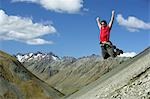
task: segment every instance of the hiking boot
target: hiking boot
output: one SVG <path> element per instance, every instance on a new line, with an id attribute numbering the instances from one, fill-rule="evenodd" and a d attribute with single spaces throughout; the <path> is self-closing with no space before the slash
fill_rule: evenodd
<path id="1" fill-rule="evenodd" d="M 113 48 L 116 49 L 116 47 L 117 46 L 113 45 Z"/>
<path id="2" fill-rule="evenodd" d="M 123 53 L 123 51 L 119 49 L 116 49 L 116 55 L 124 54 Z"/>

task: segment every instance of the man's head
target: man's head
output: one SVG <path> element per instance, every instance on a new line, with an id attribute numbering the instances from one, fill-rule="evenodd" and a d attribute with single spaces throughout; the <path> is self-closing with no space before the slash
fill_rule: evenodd
<path id="1" fill-rule="evenodd" d="M 101 26 L 107 26 L 107 22 L 104 20 L 103 20 L 100 22 Z"/>

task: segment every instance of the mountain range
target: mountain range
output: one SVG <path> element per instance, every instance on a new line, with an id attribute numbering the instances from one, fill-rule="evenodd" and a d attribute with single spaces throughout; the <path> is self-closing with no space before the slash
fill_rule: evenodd
<path id="1" fill-rule="evenodd" d="M 118 57 L 114 59 L 110 58 L 104 61 L 100 56 L 96 55 L 85 56 L 83 57 L 77 58 L 65 56 L 66 57 L 60 57 L 51 52 L 49 53 L 44 53 L 40 52 L 23 54 L 19 53 L 13 56 L 9 55 L 4 52 L 0 51 L 0 98 L 5 99 L 17 99 L 15 98 L 22 99 L 149 99 L 150 97 L 150 60 L 149 62 L 150 56 L 150 47 L 149 47 L 134 57 Z"/>
<path id="2" fill-rule="evenodd" d="M 100 56 L 93 54 L 89 56 L 87 56 L 81 57 L 77 59 L 73 57 L 69 57 L 67 56 L 63 57 L 59 57 L 51 52 L 51 54 L 47 53 L 37 52 L 36 53 L 18 54 L 16 56 L 28 70 L 44 81 L 63 93 L 63 94 L 68 95 L 69 95 L 79 90 L 83 87 L 96 80 L 101 76 L 106 73 L 108 72 L 124 61 L 125 61 L 131 58 L 129 57 L 119 57 L 115 59 L 109 59 L 104 61 Z"/>

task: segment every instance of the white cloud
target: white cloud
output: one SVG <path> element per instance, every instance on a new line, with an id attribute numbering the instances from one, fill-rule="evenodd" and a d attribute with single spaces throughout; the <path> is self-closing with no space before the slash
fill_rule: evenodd
<path id="1" fill-rule="evenodd" d="M 17 16 L 10 16 L 6 14 L 3 10 L 0 10 L 0 39 L 3 40 L 14 40 L 22 42 L 29 44 L 37 44 L 35 45 L 42 44 L 52 44 L 52 42 L 51 41 L 47 41 L 43 39 L 39 38 L 42 36 L 54 33 L 56 32 L 56 30 L 53 26 L 49 25 L 45 25 L 38 23 L 33 23 L 31 19 L 29 18 L 25 18 Z"/>
<path id="2" fill-rule="evenodd" d="M 46 41 L 43 39 L 38 38 L 36 39 L 32 39 L 27 41 L 27 44 L 33 45 L 46 44 L 53 44 L 53 42 L 51 41 Z"/>
<path id="3" fill-rule="evenodd" d="M 150 29 L 150 23 L 147 23 L 133 16 L 129 16 L 128 19 L 124 19 L 122 15 L 120 14 L 118 14 L 116 20 L 117 18 L 117 23 L 118 21 L 119 25 L 126 27 L 130 32 L 137 32 L 140 30 L 138 29 L 142 29 L 146 30 Z"/>
<path id="4" fill-rule="evenodd" d="M 119 57 L 133 57 L 137 55 L 135 52 L 125 52 L 127 53 L 120 54 Z"/>
<path id="5" fill-rule="evenodd" d="M 38 4 L 45 8 L 45 9 L 57 12 L 61 12 L 74 13 L 78 13 L 81 9 L 83 6 L 83 0 L 12 0 L 12 2 L 29 2 Z"/>

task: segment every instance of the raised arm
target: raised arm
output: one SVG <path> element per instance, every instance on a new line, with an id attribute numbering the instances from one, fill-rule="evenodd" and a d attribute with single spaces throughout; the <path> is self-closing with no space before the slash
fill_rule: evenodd
<path id="1" fill-rule="evenodd" d="M 110 30 L 112 27 L 112 25 L 114 21 L 115 11 L 113 9 L 112 14 L 108 27 L 109 25 Z"/>
<path id="2" fill-rule="evenodd" d="M 99 29 L 101 29 L 100 18 L 98 16 L 96 19 Z"/>

